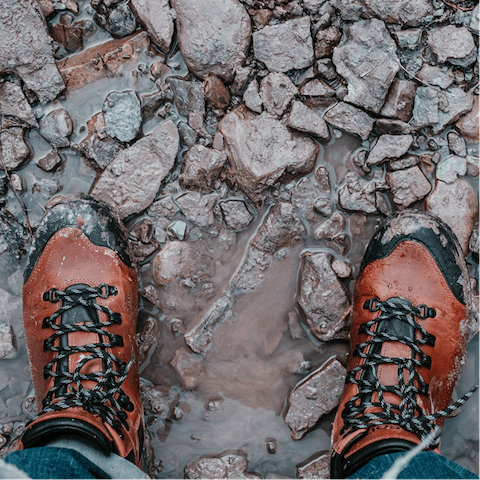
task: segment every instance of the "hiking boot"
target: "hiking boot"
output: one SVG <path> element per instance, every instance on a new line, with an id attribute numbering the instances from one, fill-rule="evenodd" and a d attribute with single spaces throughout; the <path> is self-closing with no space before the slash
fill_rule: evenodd
<path id="1" fill-rule="evenodd" d="M 81 435 L 106 454 L 113 452 L 129 460 L 142 469 L 144 431 L 142 406 L 140 394 L 136 337 L 137 309 L 137 277 L 134 262 L 128 246 L 126 232 L 107 205 L 90 197 L 85 196 L 67 201 L 62 198 L 48 211 L 37 229 L 24 275 L 23 298 L 24 329 L 37 405 L 39 412 L 27 426 L 22 438 L 20 448 L 41 446 L 62 435 Z"/>
<path id="2" fill-rule="evenodd" d="M 465 364 L 467 343 L 476 331 L 473 324 L 471 290 L 465 261 L 460 245 L 449 227 L 438 218 L 424 212 L 407 211 L 390 216 L 377 231 L 368 246 L 361 265 L 355 289 L 350 331 L 350 347 L 346 383 L 333 426 L 331 460 L 331 478 L 346 478 L 378 455 L 408 450 L 423 441 L 433 430 L 436 434 L 428 448 L 438 453 L 440 439 L 438 435 L 444 418 L 465 402 L 474 389 L 449 407 L 454 386 Z"/>

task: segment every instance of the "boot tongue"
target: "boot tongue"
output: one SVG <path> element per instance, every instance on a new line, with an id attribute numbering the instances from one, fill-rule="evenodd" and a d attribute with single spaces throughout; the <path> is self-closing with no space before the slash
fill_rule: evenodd
<path id="1" fill-rule="evenodd" d="M 90 322 L 95 323 L 99 322 L 98 310 L 93 306 L 96 302 L 95 298 L 85 300 L 85 292 L 87 292 L 90 287 L 85 284 L 74 284 L 65 289 L 65 291 L 72 300 L 72 302 L 64 298 L 62 302 L 63 306 L 72 306 L 74 307 L 62 314 L 61 324 L 77 324 L 85 322 Z M 77 302 L 83 298 L 84 305 Z M 80 289 L 81 293 L 77 293 Z"/>

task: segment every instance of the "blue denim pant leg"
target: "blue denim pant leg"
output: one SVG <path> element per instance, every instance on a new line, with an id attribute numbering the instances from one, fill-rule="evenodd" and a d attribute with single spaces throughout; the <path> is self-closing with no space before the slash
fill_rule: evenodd
<path id="1" fill-rule="evenodd" d="M 397 478 L 402 479 L 478 479 L 479 477 L 463 467 L 444 457 L 433 452 L 427 451 L 423 451 L 413 458 L 410 462 L 408 466 L 401 471 Z M 381 455 L 375 458 L 353 474 L 350 478 L 355 479 L 380 479 L 385 472 L 391 467 L 396 459 L 406 453 L 399 452 L 397 453 Z"/>
<path id="2" fill-rule="evenodd" d="M 26 449 L 12 452 L 5 457 L 5 462 L 12 464 L 24 472 L 32 479 L 43 479 L 47 478 L 54 479 L 70 479 L 81 478 L 85 479 L 106 478 L 111 478 L 102 469 L 78 452 L 69 448 L 59 448 L 46 446 Z"/>

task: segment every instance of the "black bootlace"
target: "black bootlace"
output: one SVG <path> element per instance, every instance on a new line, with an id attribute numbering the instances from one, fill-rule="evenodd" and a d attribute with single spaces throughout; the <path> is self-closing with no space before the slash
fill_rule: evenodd
<path id="1" fill-rule="evenodd" d="M 53 303 L 63 300 L 62 308 L 43 320 L 42 328 L 50 328 L 56 331 L 44 342 L 44 350 L 58 353 L 54 359 L 44 367 L 44 378 L 54 377 L 54 382 L 43 401 L 43 410 L 29 422 L 34 421 L 40 416 L 50 412 L 76 407 L 80 407 L 92 414 L 98 415 L 104 423 L 109 424 L 123 439 L 122 426 L 128 431 L 127 415 L 126 411 L 132 411 L 134 407 L 130 400 L 121 387 L 133 362 L 132 358 L 127 364 L 106 350 L 118 346 L 123 346 L 123 338 L 106 330 L 105 327 L 115 324 L 122 324 L 121 315 L 112 311 L 108 307 L 97 304 L 94 298 L 106 298 L 117 294 L 117 288 L 103 284 L 97 287 L 68 288 L 68 292 L 55 289 L 51 289 L 43 295 L 43 300 Z M 105 313 L 108 317 L 108 321 L 96 322 L 89 321 L 82 324 L 70 324 L 56 323 L 56 320 L 69 310 L 81 305 Z M 80 331 L 98 334 L 100 339 L 106 340 L 79 346 L 61 345 L 60 338 L 69 334 Z M 71 355 L 81 353 L 88 354 L 78 362 L 73 373 L 59 368 L 60 363 Z M 80 372 L 87 363 L 100 358 L 103 365 L 102 371 L 84 374 Z M 97 382 L 93 389 L 88 389 L 81 383 L 85 381 Z"/>
<path id="2" fill-rule="evenodd" d="M 431 358 L 422 351 L 421 346 L 426 345 L 434 346 L 435 337 L 427 332 L 415 319 L 434 318 L 437 311 L 424 305 L 414 306 L 409 302 L 399 302 L 392 299 L 381 301 L 376 297 L 366 301 L 363 307 L 371 312 L 381 311 L 380 316 L 360 326 L 359 333 L 372 337 L 356 347 L 353 354 L 364 358 L 365 362 L 347 373 L 346 383 L 358 384 L 359 392 L 346 403 L 342 416 L 345 422 L 340 434 L 361 429 L 366 429 L 386 424 L 399 426 L 424 440 L 432 430 L 439 430 L 434 421 L 442 417 L 447 417 L 466 402 L 471 395 L 478 389 L 478 385 L 474 387 L 462 397 L 444 409 L 427 415 L 417 403 L 417 395 L 427 395 L 429 387 L 417 370 L 418 367 L 431 368 Z M 399 342 L 411 348 L 414 353 L 413 358 L 385 357 L 372 351 L 373 347 L 384 342 Z M 374 329 L 380 321 L 397 319 L 413 328 L 416 335 L 411 336 L 397 335 Z M 398 368 L 398 384 L 389 386 L 381 384 L 376 373 L 380 364 L 396 364 Z M 387 392 L 400 398 L 399 405 L 390 404 L 384 397 Z M 430 444 L 431 449 L 439 445 L 440 439 L 438 435 Z M 378 395 L 378 401 L 371 401 L 373 392 Z M 405 381 L 404 370 L 408 370 L 408 381 Z M 365 413 L 368 408 L 376 409 L 377 411 Z"/>

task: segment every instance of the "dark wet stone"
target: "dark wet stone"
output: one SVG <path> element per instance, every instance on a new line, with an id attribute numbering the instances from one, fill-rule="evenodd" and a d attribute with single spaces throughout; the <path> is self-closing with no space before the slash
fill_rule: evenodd
<path id="1" fill-rule="evenodd" d="M 225 116 L 219 126 L 219 130 L 224 137 L 231 167 L 226 172 L 228 178 L 239 187 L 254 201 L 262 201 L 266 195 L 265 190 L 271 186 L 285 173 L 307 173 L 313 169 L 318 151 L 318 147 L 311 139 L 289 131 L 281 122 L 264 113 L 256 115 L 242 105 Z"/>
<path id="2" fill-rule="evenodd" d="M 404 122 L 400 120 L 392 119 L 387 119 L 379 118 L 375 120 L 375 125 L 374 123 L 373 133 L 380 136 L 385 134 L 400 135 L 407 135 L 413 132 L 413 129 L 409 123 Z"/>
<path id="3" fill-rule="evenodd" d="M 244 201 L 232 199 L 220 202 L 220 206 L 225 224 L 230 230 L 237 231 L 241 231 L 248 227 L 254 218 L 253 216 L 247 208 Z"/>
<path id="4" fill-rule="evenodd" d="M 413 112 L 412 125 L 418 129 L 437 123 L 439 121 L 438 110 L 438 105 L 439 101 L 437 91 L 432 87 L 418 87 L 416 93 Z"/>
<path id="5" fill-rule="evenodd" d="M 289 396 L 289 407 L 285 419 L 285 423 L 291 428 L 291 436 L 293 440 L 301 440 L 309 430 L 314 427 L 320 418 L 338 406 L 344 387 L 346 375 L 346 368 L 335 358 L 331 358 L 319 368 L 313 372 L 296 385 Z"/>
<path id="6" fill-rule="evenodd" d="M 433 8 L 430 0 L 364 0 L 367 12 L 373 15 L 387 23 L 395 23 L 408 26 L 418 26 L 432 19 Z"/>
<path id="7" fill-rule="evenodd" d="M 417 165 L 409 168 L 392 172 L 388 172 L 386 176 L 386 180 L 390 187 L 390 191 L 393 202 L 403 208 L 407 207 L 416 201 L 425 197 L 431 191 L 431 184 Z"/>
<path id="8" fill-rule="evenodd" d="M 188 221 L 199 227 L 206 227 L 213 224 L 215 220 L 213 211 L 218 199 L 218 194 L 213 194 L 203 195 L 198 192 L 188 192 L 176 198 L 175 201 Z"/>
<path id="9" fill-rule="evenodd" d="M 142 324 L 141 330 L 137 333 L 138 357 L 138 363 L 140 367 L 147 361 L 154 350 L 157 342 L 158 328 L 156 319 L 152 317 L 148 317 Z"/>
<path id="10" fill-rule="evenodd" d="M 179 178 L 180 186 L 184 189 L 194 189 L 204 193 L 212 192 L 214 188 L 214 183 L 218 178 L 224 166 L 227 159 L 226 151 L 221 150 L 217 150 L 206 147 L 202 145 L 194 145 L 191 149 L 186 152 L 183 158 L 182 165 L 182 172 Z"/>
<path id="11" fill-rule="evenodd" d="M 180 376 L 185 387 L 189 389 L 194 389 L 198 387 L 201 378 L 204 372 L 203 360 L 203 356 L 183 350 L 178 350 L 175 355 L 171 363 L 173 367 Z"/>
<path id="12" fill-rule="evenodd" d="M 190 479 L 215 478 L 222 479 L 254 479 L 263 478 L 263 476 L 257 473 L 250 473 L 246 471 L 248 467 L 248 462 L 246 457 L 246 453 L 240 450 L 230 450 L 214 455 L 203 456 L 187 465 L 184 470 L 185 478 Z"/>
<path id="13" fill-rule="evenodd" d="M 236 0 L 172 0 L 171 4 L 177 14 L 176 23 L 180 50 L 189 70 L 198 77 L 203 78 L 209 73 L 213 73 L 223 80 L 228 82 L 233 79 L 237 70 L 244 64 L 251 41 L 251 30 L 250 19 L 244 7 Z"/>
<path id="14" fill-rule="evenodd" d="M 451 155 L 444 158 L 438 163 L 435 174 L 436 178 L 446 183 L 452 183 L 456 180 L 458 176 L 462 176 L 466 174 L 467 168 L 467 162 L 466 158 L 454 155 Z"/>
<path id="15" fill-rule="evenodd" d="M 259 93 L 259 87 L 258 83 L 256 79 L 253 79 L 249 84 L 243 95 L 243 99 L 246 106 L 251 110 L 257 113 L 261 113 L 263 109 L 262 107 L 263 103 L 262 99 Z"/>
<path id="16" fill-rule="evenodd" d="M 407 152 L 413 142 L 413 135 L 390 135 L 386 134 L 379 137 L 367 158 L 367 165 L 370 166 L 379 164 L 393 158 L 399 158 Z"/>
<path id="17" fill-rule="evenodd" d="M 155 1 L 149 0 L 130 0 L 130 6 L 141 24 L 145 26 L 153 42 L 162 52 L 167 53 L 169 52 L 174 31 L 174 24 L 173 20 L 175 16 L 175 11 L 170 8 L 168 0 Z"/>
<path id="18" fill-rule="evenodd" d="M 331 199 L 329 198 L 320 197 L 315 199 L 313 203 L 313 207 L 314 211 L 320 214 L 320 215 L 327 216 L 331 215 L 333 212 L 333 203 Z"/>
<path id="19" fill-rule="evenodd" d="M 466 67 L 474 62 L 477 57 L 476 49 L 472 34 L 466 27 L 457 27 L 453 25 L 432 28 L 428 33 L 426 40 L 427 43 L 437 57 L 439 63 L 448 62 L 455 65 Z"/>
<path id="20" fill-rule="evenodd" d="M 179 395 L 170 393 L 167 389 L 156 386 L 144 379 L 140 377 L 140 389 L 144 411 L 146 415 L 152 414 L 157 415 L 162 419 L 171 418 L 173 413 L 173 409 L 177 406 Z"/>
<path id="21" fill-rule="evenodd" d="M 71 144 L 68 138 L 71 134 L 73 130 L 73 123 L 67 111 L 61 108 L 52 111 L 41 120 L 39 133 L 54 147 L 67 147 Z"/>
<path id="22" fill-rule="evenodd" d="M 121 2 L 113 8 L 107 10 L 105 15 L 97 13 L 93 16 L 94 21 L 102 28 L 112 35 L 115 38 L 120 39 L 128 36 L 135 32 L 136 28 L 136 18 L 126 2 Z"/>
<path id="23" fill-rule="evenodd" d="M 332 216 L 323 222 L 315 228 L 314 232 L 314 236 L 317 240 L 321 240 L 325 238 L 332 238 L 338 235 L 341 231 L 345 229 L 346 225 L 346 219 L 344 215 L 339 212 L 335 212 Z"/>
<path id="24" fill-rule="evenodd" d="M 187 81 L 170 77 L 165 81 L 169 85 L 173 92 L 176 106 L 179 114 L 188 118 L 190 112 L 200 112 L 203 116 L 205 112 L 205 101 L 203 91 L 203 84 L 200 82 Z"/>
<path id="25" fill-rule="evenodd" d="M 468 254 L 468 250 L 469 240 L 475 224 L 478 219 L 478 209 L 476 197 L 472 186 L 464 179 L 459 178 L 452 183 L 448 184 L 441 181 L 436 181 L 435 188 L 425 200 L 425 209 L 430 212 L 438 216 L 450 226 L 456 235 L 465 254 Z"/>
<path id="26" fill-rule="evenodd" d="M 188 147 L 193 147 L 196 143 L 198 138 L 198 134 L 185 122 L 181 121 L 177 125 L 180 137 L 182 144 Z"/>
<path id="27" fill-rule="evenodd" d="M 305 315 L 305 320 L 309 329 L 314 336 L 323 342 L 338 338 L 339 333 L 347 324 L 347 318 L 351 309 L 350 301 L 346 289 L 338 279 L 331 267 L 332 256 L 322 252 L 307 252 L 302 253 L 300 272 L 298 282 L 298 293 L 297 300 Z"/>
<path id="28" fill-rule="evenodd" d="M 466 141 L 455 132 L 451 130 L 447 135 L 448 146 L 450 151 L 454 154 L 463 157 L 465 157 L 467 153 Z"/>
<path id="29" fill-rule="evenodd" d="M 11 359 L 16 358 L 18 351 L 17 340 L 14 332 L 12 326 L 5 323 L 0 322 L 0 359 Z"/>
<path id="30" fill-rule="evenodd" d="M 204 96 L 214 107 L 222 109 L 228 107 L 230 100 L 230 95 L 228 90 L 220 78 L 213 74 L 209 74 L 205 77 L 204 84 Z"/>
<path id="31" fill-rule="evenodd" d="M 333 81 L 337 77 L 337 73 L 334 65 L 330 58 L 324 58 L 318 60 L 315 64 L 315 73 L 319 76 L 329 81 Z"/>
<path id="32" fill-rule="evenodd" d="M 330 195 L 331 191 L 331 184 L 328 169 L 323 166 L 319 166 L 315 171 L 314 177 L 320 191 L 323 196 Z"/>
<path id="33" fill-rule="evenodd" d="M 467 139 L 472 141 L 479 142 L 480 137 L 479 134 L 479 99 L 478 95 L 474 95 L 473 106 L 471 111 L 467 113 L 458 120 L 455 125 L 461 136 Z"/>
<path id="34" fill-rule="evenodd" d="M 109 136 L 116 138 L 122 142 L 129 142 L 135 138 L 139 132 L 142 120 L 140 101 L 134 91 L 130 90 L 120 92 L 115 91 L 108 94 L 103 104 L 102 111 L 103 109 L 106 131 Z"/>
<path id="35" fill-rule="evenodd" d="M 307 459 L 296 466 L 296 479 L 313 479 L 330 478 L 330 453 L 318 453 L 320 454 L 315 454 Z"/>
<path id="36" fill-rule="evenodd" d="M 16 73 L 23 81 L 27 87 L 35 93 L 41 103 L 46 103 L 56 98 L 65 86 L 55 64 L 52 54 L 52 41 L 47 32 L 43 20 L 35 9 L 34 5 L 27 2 L 20 2 L 16 0 L 4 0 L 1 7 L 2 13 L 0 20 L 0 74 Z"/>
<path id="37" fill-rule="evenodd" d="M 178 318 L 172 318 L 169 322 L 171 326 L 173 332 L 178 335 L 183 335 L 185 332 L 184 321 Z"/>
<path id="38" fill-rule="evenodd" d="M 0 85 L 0 115 L 9 115 L 23 121 L 31 127 L 38 127 L 37 121 L 20 85 L 13 81 L 5 80 Z"/>
<path id="39" fill-rule="evenodd" d="M 341 37 L 340 33 L 336 27 L 331 26 L 325 29 L 318 31 L 315 38 L 315 57 L 319 59 L 331 57 L 333 49 L 339 42 Z"/>
<path id="40" fill-rule="evenodd" d="M 338 10 L 342 19 L 348 21 L 355 21 L 359 20 L 360 16 L 365 13 L 365 7 L 362 0 L 330 0 L 330 4 L 335 7 L 336 10 Z"/>
<path id="41" fill-rule="evenodd" d="M 292 69 L 301 69 L 309 67 L 313 61 L 313 44 L 310 29 L 310 17 L 306 16 L 299 19 L 293 19 L 280 24 L 268 26 L 258 31 L 253 33 L 253 48 L 255 57 L 266 65 L 270 71 L 279 72 L 286 72 Z"/>
<path id="42" fill-rule="evenodd" d="M 376 113 L 382 108 L 390 86 L 399 68 L 395 44 L 383 22 L 375 18 L 370 20 L 364 20 L 351 24 L 344 32 L 341 42 L 334 50 L 332 58 L 338 73 L 344 77 L 348 84 L 348 94 L 344 100 Z"/>
<path id="43" fill-rule="evenodd" d="M 82 31 L 80 28 L 70 25 L 66 25 L 62 23 L 58 23 L 51 29 L 52 38 L 59 43 L 64 46 L 66 51 L 69 53 L 73 53 L 78 50 L 83 50 Z"/>
<path id="44" fill-rule="evenodd" d="M 417 74 L 417 78 L 430 85 L 438 86 L 444 89 L 448 88 L 454 81 L 455 77 L 452 71 L 446 67 L 441 68 L 441 67 L 424 64 L 421 69 Z"/>
<path id="45" fill-rule="evenodd" d="M 298 93 L 298 89 L 293 83 L 288 76 L 282 73 L 274 72 L 264 77 L 261 83 L 259 93 L 263 103 L 263 107 L 270 113 L 279 116 L 283 114 L 293 97 Z"/>
<path id="46" fill-rule="evenodd" d="M 368 139 L 370 133 L 373 127 L 374 119 L 362 110 L 359 109 L 345 102 L 339 102 L 325 113 L 324 116 L 325 121 L 334 127 L 347 132 L 348 133 L 359 135 L 364 140 Z"/>
<path id="47" fill-rule="evenodd" d="M 287 118 L 287 125 L 292 128 L 299 131 L 310 134 L 316 137 L 321 141 L 326 142 L 330 141 L 330 133 L 327 125 L 323 118 L 316 114 L 315 111 L 305 105 L 302 102 L 294 100 Z"/>
<path id="48" fill-rule="evenodd" d="M 171 92 L 166 89 L 161 90 L 145 95 L 141 95 L 141 107 L 142 115 L 144 118 L 152 118 L 158 110 L 164 103 Z"/>
<path id="49" fill-rule="evenodd" d="M 250 66 L 241 66 L 236 68 L 235 78 L 230 86 L 230 90 L 234 96 L 235 95 L 241 96 L 246 88 L 248 84 L 252 79 L 256 71 Z"/>
<path id="50" fill-rule="evenodd" d="M 25 129 L 21 127 L 12 127 L 3 130 L 0 134 L 0 143 L 1 147 L 0 158 L 0 169 L 9 171 L 17 168 L 30 156 L 30 150 L 25 141 Z"/>
<path id="51" fill-rule="evenodd" d="M 137 262 L 141 262 L 154 253 L 159 248 L 159 244 L 156 239 L 153 238 L 153 224 L 151 220 L 147 218 L 144 218 L 133 227 L 129 234 L 129 238 L 133 253 Z"/>
<path id="52" fill-rule="evenodd" d="M 141 211 L 151 205 L 164 178 L 173 166 L 177 153 L 179 142 L 178 132 L 176 126 L 170 119 L 159 125 L 148 135 L 139 140 L 129 148 L 118 153 L 98 179 L 93 188 L 91 194 L 114 207 L 122 218 Z M 131 182 L 134 177 L 136 182 Z"/>
<path id="53" fill-rule="evenodd" d="M 411 29 L 399 30 L 392 33 L 395 38 L 396 38 L 400 48 L 405 49 L 415 50 L 420 43 L 422 34 L 422 28 L 413 28 Z"/>
<path id="54" fill-rule="evenodd" d="M 58 167 L 62 161 L 60 154 L 55 150 L 51 150 L 48 154 L 37 161 L 37 165 L 43 170 L 49 172 L 47 171 L 52 171 Z"/>
<path id="55" fill-rule="evenodd" d="M 477 222 L 472 232 L 469 243 L 469 247 L 470 251 L 474 253 L 479 254 L 479 223 Z"/>
<path id="56" fill-rule="evenodd" d="M 382 116 L 394 118 L 407 122 L 411 118 L 417 86 L 415 82 L 407 80 L 403 80 L 395 79 L 392 83 L 384 104 L 380 112 Z"/>
<path id="57" fill-rule="evenodd" d="M 155 286 L 151 284 L 148 284 L 144 286 L 140 292 L 141 296 L 157 307 L 160 308 L 162 307 L 159 295 L 157 290 Z"/>
<path id="58" fill-rule="evenodd" d="M 405 169 L 416 165 L 420 162 L 420 158 L 416 155 L 405 155 L 403 157 L 389 161 L 387 165 L 388 170 L 392 171 Z"/>

